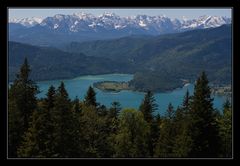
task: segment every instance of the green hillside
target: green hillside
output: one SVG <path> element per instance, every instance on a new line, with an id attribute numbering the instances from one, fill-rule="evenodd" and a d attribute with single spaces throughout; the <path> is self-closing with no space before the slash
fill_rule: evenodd
<path id="1" fill-rule="evenodd" d="M 76 76 L 85 74 L 120 73 L 135 73 L 134 78 L 129 85 L 134 89 L 144 91 L 148 90 L 159 91 L 170 90 L 182 86 L 184 82 L 181 80 L 187 80 L 190 82 L 194 82 L 200 72 L 204 70 L 209 76 L 210 83 L 218 85 L 223 85 L 230 84 L 231 80 L 231 56 L 232 52 L 231 33 L 231 25 L 225 25 L 220 27 L 200 30 L 195 30 L 182 33 L 163 35 L 155 37 L 151 36 L 131 36 L 118 39 L 78 43 L 75 42 L 65 45 L 58 49 L 46 47 L 38 47 L 12 42 L 9 43 L 9 50 L 10 60 L 9 67 L 10 79 L 13 79 L 16 70 L 22 62 L 24 56 L 27 56 L 32 65 L 33 72 L 32 77 L 37 80 L 64 78 L 70 78 Z"/>
<path id="2" fill-rule="evenodd" d="M 132 72 L 127 69 L 131 69 L 130 67 L 124 68 L 125 65 L 118 62 L 117 66 L 111 65 L 117 63 L 105 58 L 91 57 L 87 56 L 82 53 L 70 53 L 59 50 L 54 48 L 46 47 L 41 47 L 33 46 L 25 44 L 13 42 L 9 42 L 9 80 L 13 81 L 18 70 L 24 58 L 26 56 L 31 64 L 32 71 L 31 78 L 35 80 L 46 80 L 59 79 L 72 78 L 80 75 L 93 74 L 97 74 L 117 72 L 125 71 L 127 73 Z"/>
<path id="3" fill-rule="evenodd" d="M 163 35 L 156 37 L 147 36 L 143 37 L 127 37 L 114 40 L 99 41 L 82 43 L 72 43 L 62 48 L 67 51 L 74 52 L 82 52 L 89 56 L 102 57 L 109 58 L 118 62 L 121 61 L 136 66 L 136 72 L 134 79 L 131 83 L 135 88 L 143 90 L 151 89 L 152 90 L 159 90 L 176 88 L 182 85 L 182 79 L 186 79 L 192 82 L 196 79 L 198 73 L 204 70 L 208 73 L 210 82 L 216 84 L 230 84 L 231 80 L 231 49 L 232 45 L 231 40 L 231 25 L 225 25 L 220 27 L 201 30 L 195 30 L 182 33 Z"/>

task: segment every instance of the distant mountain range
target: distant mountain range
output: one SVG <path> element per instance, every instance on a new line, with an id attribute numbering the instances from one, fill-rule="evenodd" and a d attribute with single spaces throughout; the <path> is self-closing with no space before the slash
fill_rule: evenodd
<path id="1" fill-rule="evenodd" d="M 13 42 L 9 42 L 9 79 L 13 80 L 15 75 L 25 56 L 29 59 L 33 71 L 32 76 L 35 80 L 48 80 L 62 78 L 70 78 L 86 74 L 121 73 L 134 73 L 134 79 L 129 83 L 134 89 L 142 91 L 148 90 L 157 91 L 162 91 L 174 89 L 183 85 L 183 80 L 188 80 L 193 83 L 200 72 L 204 70 L 208 75 L 210 82 L 218 85 L 231 83 L 231 62 L 232 48 L 231 25 L 225 25 L 215 28 L 200 29 L 179 33 L 155 36 L 146 36 L 140 35 L 124 37 L 116 39 L 82 42 L 74 42 L 63 45 L 58 49 L 49 47 L 42 47 Z"/>
<path id="2" fill-rule="evenodd" d="M 30 18 L 26 18 L 18 19 L 12 19 L 8 22 L 12 23 L 19 24 L 25 27 L 31 27 L 41 23 L 43 20 L 42 18 L 34 17 Z"/>
<path id="3" fill-rule="evenodd" d="M 91 14 L 83 13 L 76 13 L 72 15 L 68 15 L 58 14 L 52 17 L 48 17 L 43 19 L 34 17 L 33 18 L 17 19 L 9 20 L 9 39 L 12 41 L 24 42 L 36 45 L 51 46 L 55 46 L 74 41 L 79 42 L 94 40 L 111 39 L 132 35 L 155 35 L 153 36 L 169 33 L 174 33 L 197 29 L 201 29 L 218 27 L 222 25 L 231 23 L 231 19 L 229 18 L 217 16 L 202 16 L 196 19 L 187 20 L 171 19 L 165 16 L 154 16 L 140 15 L 129 17 L 121 17 L 113 13 L 108 13 L 106 12 L 98 16 L 95 16 Z"/>

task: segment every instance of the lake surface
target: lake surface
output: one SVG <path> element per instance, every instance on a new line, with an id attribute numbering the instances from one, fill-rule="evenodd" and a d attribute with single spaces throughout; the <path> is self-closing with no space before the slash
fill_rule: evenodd
<path id="1" fill-rule="evenodd" d="M 37 83 L 41 92 L 38 96 L 40 98 L 45 97 L 46 94 L 50 85 L 52 85 L 56 88 L 59 86 L 61 81 L 63 81 L 68 92 L 70 99 L 74 99 L 77 95 L 80 100 L 83 100 L 89 86 L 92 86 L 94 82 L 105 81 L 128 81 L 133 79 L 133 75 L 129 74 L 105 74 L 103 75 L 92 75 L 82 76 L 72 79 L 64 80 L 60 80 L 42 81 Z M 133 108 L 137 109 L 142 101 L 144 97 L 144 93 L 140 92 L 125 90 L 117 93 L 111 92 L 106 92 L 99 90 L 95 88 L 97 101 L 106 106 L 110 108 L 112 101 L 116 101 L 120 102 L 122 108 Z M 180 88 L 170 92 L 157 93 L 156 92 L 154 96 L 157 104 L 158 104 L 158 108 L 157 112 L 163 115 L 165 112 L 170 102 L 173 104 L 174 108 L 177 108 L 177 106 L 181 105 L 183 98 L 188 89 L 191 96 L 193 94 L 194 86 L 193 84 L 189 84 L 181 88 Z M 214 96 L 214 107 L 220 110 L 222 109 L 222 106 L 226 99 L 226 97 L 222 96 Z"/>

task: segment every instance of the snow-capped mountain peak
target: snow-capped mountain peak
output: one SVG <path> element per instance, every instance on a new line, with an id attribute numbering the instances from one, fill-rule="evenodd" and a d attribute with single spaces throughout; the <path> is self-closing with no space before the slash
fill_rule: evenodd
<path id="1" fill-rule="evenodd" d="M 186 19 L 184 16 L 183 19 L 171 19 L 164 15 L 155 16 L 143 15 L 130 16 L 126 17 L 121 17 L 113 13 L 109 12 L 105 12 L 99 16 L 95 16 L 89 13 L 79 12 L 71 15 L 57 14 L 52 17 L 48 17 L 44 19 L 34 17 L 30 18 L 18 19 L 13 19 L 8 22 L 10 22 L 22 24 L 23 26 L 30 27 L 39 24 L 40 26 L 48 28 L 52 30 L 56 30 L 60 32 L 64 32 L 75 33 L 88 31 L 91 32 L 99 32 L 103 31 L 114 30 L 121 31 L 122 29 L 127 30 L 131 33 L 139 33 L 156 34 L 156 35 L 165 33 L 174 32 L 178 32 L 195 29 L 201 29 L 206 28 L 217 27 L 222 25 L 231 23 L 231 19 L 226 17 L 218 16 L 211 16 L 203 15 L 198 18 L 194 19 Z"/>
<path id="2" fill-rule="evenodd" d="M 231 22 L 230 18 L 228 18 L 220 16 L 211 16 L 203 15 L 196 19 L 188 20 L 184 22 L 183 21 L 182 29 L 186 29 L 187 31 L 187 29 L 202 28 L 209 28 L 216 27 L 220 26 L 224 24 L 230 24 Z"/>
<path id="3" fill-rule="evenodd" d="M 104 12 L 103 14 L 99 15 L 99 18 L 104 17 L 119 17 L 119 16 L 112 12 Z"/>
<path id="4" fill-rule="evenodd" d="M 27 27 L 31 27 L 41 23 L 43 20 L 42 18 L 38 17 L 32 17 L 30 18 L 15 19 L 10 19 L 9 22 L 12 23 L 18 23 L 22 25 Z"/>
<path id="5" fill-rule="evenodd" d="M 89 13 L 81 12 L 77 12 L 79 13 L 73 13 L 73 16 L 75 16 L 81 19 L 92 18 L 96 17 L 95 16 Z"/>
<path id="6" fill-rule="evenodd" d="M 186 16 L 182 16 L 182 17 L 181 21 L 184 22 L 188 21 L 188 18 Z"/>
<path id="7" fill-rule="evenodd" d="M 59 19 L 63 19 L 66 15 L 61 14 L 57 14 L 53 16 L 55 17 L 53 18 Z"/>

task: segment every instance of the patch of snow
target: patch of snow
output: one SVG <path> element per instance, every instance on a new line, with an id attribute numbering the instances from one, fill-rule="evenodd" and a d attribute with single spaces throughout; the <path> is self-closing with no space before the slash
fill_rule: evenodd
<path id="1" fill-rule="evenodd" d="M 75 20 L 74 25 L 76 25 L 80 22 L 76 21 Z"/>
<path id="2" fill-rule="evenodd" d="M 88 25 L 90 27 L 96 27 L 96 23 L 94 21 L 93 23 Z"/>
<path id="3" fill-rule="evenodd" d="M 52 28 L 56 29 L 60 26 L 58 24 L 54 24 L 54 27 Z"/>
<path id="4" fill-rule="evenodd" d="M 140 19 L 139 26 L 144 27 L 148 26 L 141 20 Z"/>

